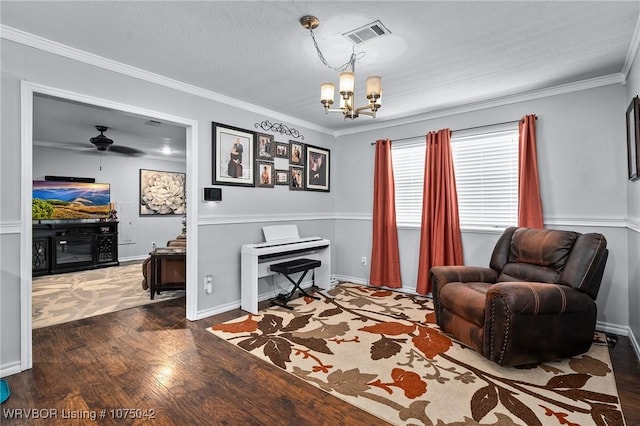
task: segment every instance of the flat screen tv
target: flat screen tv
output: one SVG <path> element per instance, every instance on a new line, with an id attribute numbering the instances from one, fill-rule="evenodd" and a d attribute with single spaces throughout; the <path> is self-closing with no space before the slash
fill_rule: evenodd
<path id="1" fill-rule="evenodd" d="M 32 199 L 32 220 L 64 219 L 93 219 L 108 218 L 110 211 L 110 185 L 106 183 L 93 183 L 46 181 L 35 180 L 33 184 Z"/>

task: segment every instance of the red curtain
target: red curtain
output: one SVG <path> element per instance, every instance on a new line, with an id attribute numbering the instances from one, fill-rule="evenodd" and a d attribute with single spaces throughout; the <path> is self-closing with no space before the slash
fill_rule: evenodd
<path id="1" fill-rule="evenodd" d="M 536 142 L 536 115 L 527 115 L 520 120 L 519 127 L 519 164 L 518 187 L 518 226 L 523 227 L 542 228 L 544 227 L 539 184 Z"/>
<path id="2" fill-rule="evenodd" d="M 423 196 L 423 204 L 419 262 L 417 284 L 417 293 L 426 294 L 431 291 L 431 284 L 429 280 L 429 271 L 432 266 L 453 265 L 459 265 L 463 264 L 462 247 L 459 220 L 457 194 L 450 139 L 452 134 L 449 129 L 444 129 L 437 132 L 429 132 L 426 137 L 427 142 Z"/>
<path id="3" fill-rule="evenodd" d="M 373 235 L 370 274 L 370 284 L 374 286 L 385 286 L 395 288 L 402 288 L 396 221 L 394 176 L 393 172 L 391 150 L 391 141 L 387 139 L 376 141 L 374 176 L 373 223 Z"/>

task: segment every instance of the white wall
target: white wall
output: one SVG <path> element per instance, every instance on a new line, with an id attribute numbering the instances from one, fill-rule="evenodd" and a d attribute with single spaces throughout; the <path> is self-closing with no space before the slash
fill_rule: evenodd
<path id="1" fill-rule="evenodd" d="M 341 185 L 341 191 L 336 193 L 337 215 L 336 230 L 338 255 L 335 262 L 336 274 L 363 280 L 368 279 L 368 273 L 360 265 L 360 256 L 370 256 L 374 148 L 370 143 L 386 137 L 391 139 L 423 135 L 430 131 L 448 127 L 452 130 L 519 119 L 526 114 L 537 114 L 537 141 L 541 192 L 546 228 L 573 229 L 579 232 L 601 232 L 607 237 L 610 254 L 597 304 L 599 309 L 598 318 L 602 325 L 617 330 L 625 330 L 629 322 L 627 252 L 627 236 L 624 220 L 626 212 L 626 151 L 624 127 L 620 113 L 624 96 L 624 88 L 619 84 L 515 103 L 508 105 L 355 134 L 339 136 L 336 145 L 336 179 Z M 400 228 L 399 235 L 403 287 L 415 288 L 418 268 L 419 232 L 418 228 Z M 492 251 L 499 234 L 464 231 L 462 237 L 465 264 L 487 266 Z"/>
<path id="2" fill-rule="evenodd" d="M 211 121 L 218 122 L 253 131 L 255 124 L 267 119 L 298 129 L 305 138 L 303 142 L 332 149 L 336 139 L 317 128 L 311 128 L 270 115 L 269 111 L 256 108 L 250 111 L 214 101 L 206 96 L 198 96 L 169 88 L 2 39 L 1 44 L 1 121 L 0 168 L 2 172 L 0 184 L 0 236 L 2 283 L 0 287 L 0 371 L 13 371 L 20 358 L 20 317 L 17 308 L 20 304 L 19 254 L 21 157 L 20 148 L 21 133 L 20 122 L 20 80 L 26 80 L 35 83 L 191 120 L 198 121 L 197 147 L 198 151 L 198 187 L 211 186 L 212 178 Z M 210 313 L 223 308 L 230 300 L 239 303 L 240 244 L 262 239 L 260 228 L 275 221 L 300 223 L 304 235 L 315 235 L 333 240 L 333 222 L 325 219 L 333 214 L 335 190 L 329 193 L 290 191 L 286 187 L 266 188 L 249 188 L 225 186 L 223 190 L 223 201 L 218 203 L 199 203 L 197 212 L 189 213 L 189 217 L 198 220 L 198 259 L 197 282 L 203 282 L 204 275 L 211 274 L 215 277 L 213 294 L 205 293 L 203 286 L 198 286 L 198 312 Z M 275 133 L 275 141 L 287 142 L 289 138 Z M 130 185 L 138 186 L 136 177 Z M 192 194 L 200 199 L 200 194 Z M 225 224 L 220 234 L 221 224 Z"/>
<path id="3" fill-rule="evenodd" d="M 110 183 L 111 200 L 117 204 L 119 213 L 119 257 L 121 261 L 126 260 L 139 259 L 147 257 L 153 242 L 162 247 L 168 240 L 173 239 L 182 231 L 182 216 L 138 216 L 139 196 L 139 170 L 143 169 L 185 173 L 186 169 L 184 162 L 170 161 L 139 157 L 127 157 L 116 154 L 102 154 L 101 159 L 96 150 L 86 152 L 39 146 L 33 146 L 33 178 L 43 180 L 45 175 L 90 177 L 96 179 L 96 182 Z M 127 215 L 121 207 L 126 203 L 135 210 Z"/>

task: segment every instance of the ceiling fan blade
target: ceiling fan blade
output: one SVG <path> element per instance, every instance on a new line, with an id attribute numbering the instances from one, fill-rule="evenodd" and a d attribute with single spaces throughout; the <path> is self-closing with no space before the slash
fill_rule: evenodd
<path id="1" fill-rule="evenodd" d="M 145 154 L 144 152 L 135 148 L 125 146 L 115 145 L 111 145 L 108 150 L 116 153 L 133 156 L 141 156 Z"/>

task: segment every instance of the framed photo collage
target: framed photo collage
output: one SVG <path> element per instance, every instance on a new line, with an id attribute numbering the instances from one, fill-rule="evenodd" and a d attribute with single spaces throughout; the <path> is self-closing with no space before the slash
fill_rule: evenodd
<path id="1" fill-rule="evenodd" d="M 306 190 L 313 191 L 330 192 L 330 149 L 315 146 L 292 140 L 285 142 L 275 141 L 273 135 L 248 131 L 240 128 L 212 122 L 212 154 L 213 174 L 212 181 L 213 185 L 225 185 L 268 188 L 283 185 L 294 191 Z"/>

